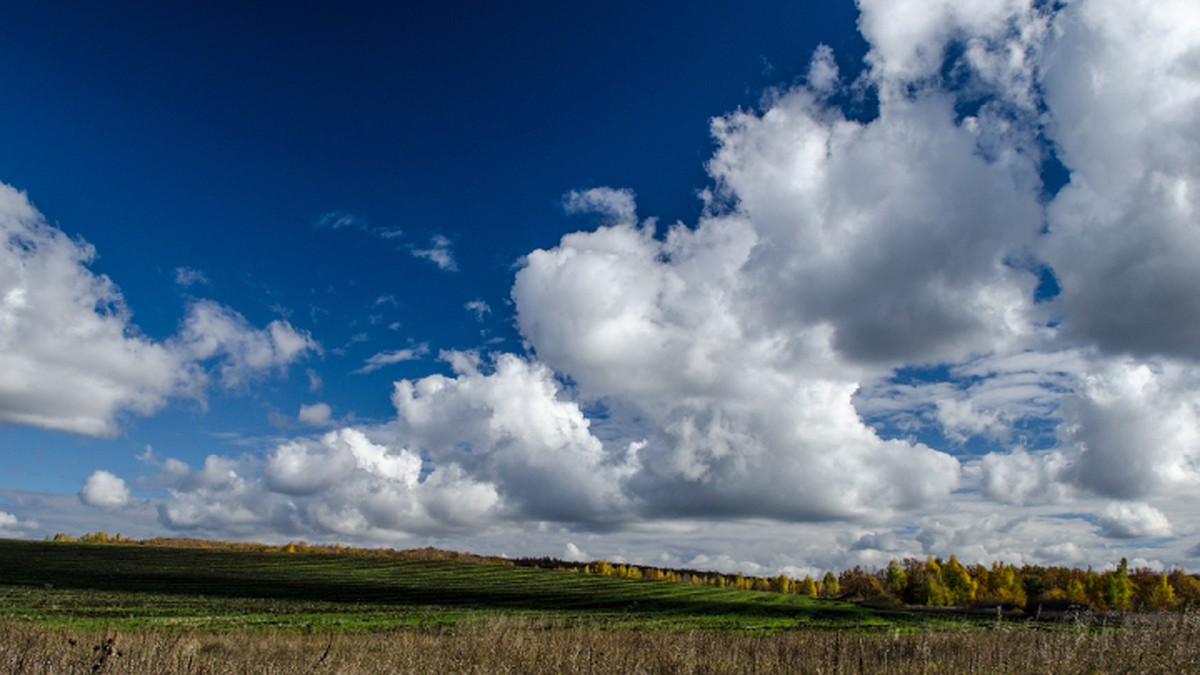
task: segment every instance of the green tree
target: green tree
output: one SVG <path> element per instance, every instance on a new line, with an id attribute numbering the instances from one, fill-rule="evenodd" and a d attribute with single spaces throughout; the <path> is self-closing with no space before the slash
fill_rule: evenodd
<path id="1" fill-rule="evenodd" d="M 1193 609 L 1200 603 L 1200 583 L 1195 576 L 1187 574 L 1183 570 L 1176 568 L 1167 576 L 1174 591 L 1177 607 L 1186 611 Z"/>
<path id="2" fill-rule="evenodd" d="M 976 595 L 977 600 L 986 600 L 1021 607 L 1026 605 L 1027 599 L 1020 575 L 1015 567 L 996 561 L 985 574 L 977 574 L 976 578 L 979 584 Z"/>
<path id="3" fill-rule="evenodd" d="M 810 576 L 806 576 L 798 583 L 796 592 L 801 595 L 806 595 L 814 598 L 818 593 L 817 582 Z"/>
<path id="4" fill-rule="evenodd" d="M 794 581 L 789 577 L 783 574 L 781 574 L 771 579 L 771 590 L 772 590 L 778 593 L 787 594 L 792 592 L 793 590 Z"/>
<path id="5" fill-rule="evenodd" d="M 1133 591 L 1133 587 L 1128 574 L 1128 564 L 1126 559 L 1122 558 L 1116 570 L 1105 575 L 1104 588 L 1104 598 L 1108 608 L 1117 611 L 1127 611 L 1130 607 Z"/>
<path id="6" fill-rule="evenodd" d="M 957 560 L 953 553 L 947 562 L 941 567 L 940 576 L 941 581 L 946 591 L 946 600 L 947 604 L 959 606 L 971 604 L 975 599 L 977 585 L 965 568 Z"/>
<path id="7" fill-rule="evenodd" d="M 1089 598 L 1086 587 L 1082 579 L 1074 576 L 1068 583 L 1065 590 L 1066 598 L 1071 603 L 1083 605 L 1089 604 Z"/>
<path id="8" fill-rule="evenodd" d="M 885 572 L 884 583 L 884 589 L 888 595 L 898 600 L 902 600 L 907 582 L 907 576 L 903 568 L 897 560 L 894 558 L 890 560 Z"/>
<path id="9" fill-rule="evenodd" d="M 904 599 L 907 604 L 929 606 L 944 606 L 948 604 L 948 595 L 946 589 L 941 580 L 941 564 L 937 559 L 931 556 L 924 562 L 914 559 L 907 559 L 904 564 L 908 582 L 904 594 Z"/>
<path id="10" fill-rule="evenodd" d="M 1169 581 L 1167 574 L 1164 573 L 1159 575 L 1157 580 L 1152 589 L 1149 598 L 1149 608 L 1158 611 L 1164 611 L 1169 609 L 1174 605 L 1175 599 L 1175 592 Z"/>
<path id="11" fill-rule="evenodd" d="M 836 577 L 832 571 L 828 571 L 823 577 L 821 587 L 822 595 L 826 597 L 835 597 L 839 595 L 841 590 L 837 575 Z"/>

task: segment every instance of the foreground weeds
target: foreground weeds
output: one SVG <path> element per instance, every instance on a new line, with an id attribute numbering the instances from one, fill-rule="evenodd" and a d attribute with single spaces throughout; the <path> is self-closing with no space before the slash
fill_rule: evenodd
<path id="1" fill-rule="evenodd" d="M 1053 630 L 1019 628 L 877 636 L 830 631 L 802 631 L 759 637 L 704 633 L 682 633 L 571 628 L 518 620 L 494 620 L 437 631 L 426 629 L 399 630 L 370 634 L 224 633 L 148 630 L 129 632 L 92 632 L 14 622 L 0 623 L 0 672 L 21 673 L 658 673 L 1179 673 L 1200 671 L 1200 619 L 1194 616 L 1132 618 L 1121 628 L 1098 629 L 1081 625 Z"/>

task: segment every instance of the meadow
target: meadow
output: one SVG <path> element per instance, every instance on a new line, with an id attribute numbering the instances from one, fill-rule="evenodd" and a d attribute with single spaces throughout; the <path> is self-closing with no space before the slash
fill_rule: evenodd
<path id="1" fill-rule="evenodd" d="M 824 598 L 611 577 L 485 561 L 136 545 L 0 541 L 0 671 L 19 673 L 106 672 L 150 673 L 299 672 L 657 673 L 1010 672 L 1197 672 L 1200 668 L 1200 621 L 1190 613 L 1071 619 L 1064 623 L 877 608 Z"/>

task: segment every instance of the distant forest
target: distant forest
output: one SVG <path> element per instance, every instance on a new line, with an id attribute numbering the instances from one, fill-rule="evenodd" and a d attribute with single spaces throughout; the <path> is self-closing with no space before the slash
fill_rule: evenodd
<path id="1" fill-rule="evenodd" d="M 502 558 L 428 548 L 403 550 L 308 544 L 302 541 L 282 545 L 179 538 L 132 539 L 97 531 L 77 538 L 61 533 L 51 537 L 52 541 L 259 551 L 412 559 L 440 559 L 547 568 L 572 573 L 834 598 L 888 606 L 989 608 L 1028 613 L 1064 609 L 1149 612 L 1184 611 L 1200 607 L 1200 578 L 1177 568 L 1167 573 L 1144 568 L 1130 569 L 1124 558 L 1115 570 L 1099 571 L 1055 566 L 1013 565 L 997 561 L 989 565 L 961 565 L 954 554 L 945 560 L 937 557 L 892 559 L 885 569 L 869 570 L 859 566 L 836 573 L 828 571 L 820 580 L 807 576 L 800 580 L 787 576 L 757 577 L 687 569 L 676 569 L 597 561 L 582 563 L 549 558 Z"/>

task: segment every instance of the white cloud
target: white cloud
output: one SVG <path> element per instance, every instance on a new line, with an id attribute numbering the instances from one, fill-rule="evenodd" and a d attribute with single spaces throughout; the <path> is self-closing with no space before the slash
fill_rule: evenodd
<path id="1" fill-rule="evenodd" d="M 369 357 L 361 368 L 352 372 L 356 374 L 367 374 L 381 369 L 387 366 L 402 362 L 418 360 L 424 357 L 428 352 L 428 346 L 423 344 L 415 347 L 381 352 Z"/>
<path id="2" fill-rule="evenodd" d="M 370 538 L 379 542 L 413 534 L 483 527 L 498 505 L 498 496 L 491 486 L 470 480 L 454 467 L 435 469 L 423 476 L 422 458 L 408 450 L 375 443 L 359 430 L 344 428 L 315 439 L 300 439 L 281 444 L 262 462 L 210 456 L 201 470 L 187 469 L 176 477 L 168 499 L 160 506 L 160 518 L 171 527 L 194 532 L 235 532 L 244 536 L 283 535 L 304 533 L 333 538 Z"/>
<path id="3" fill-rule="evenodd" d="M 96 255 L 93 247 L 46 223 L 23 193 L 0 183 L 0 373 L 0 421 L 92 435 L 115 435 L 118 415 L 127 411 L 148 416 L 163 407 L 169 397 L 194 394 L 198 383 L 198 372 L 177 352 L 138 334 L 119 289 L 108 277 L 91 272 L 88 267 Z"/>
<path id="4" fill-rule="evenodd" d="M 546 367 L 506 353 L 496 357 L 493 372 L 485 373 L 478 358 L 464 353 L 446 353 L 456 377 L 434 375 L 415 381 L 397 381 L 392 398 L 397 410 L 396 434 L 438 466 L 455 466 L 474 480 L 493 485 L 506 504 L 521 516 L 546 520 L 604 520 L 626 515 L 628 507 L 620 489 L 621 478 L 629 469 L 629 458 L 624 448 L 607 449 L 590 431 L 590 424 L 576 403 L 563 399 L 553 373 Z"/>
<path id="5" fill-rule="evenodd" d="M 737 212 L 726 217 L 747 221 L 758 239 L 738 280 L 756 313 L 752 318 L 780 330 L 826 327 L 839 354 L 857 362 L 898 365 L 930 359 L 953 360 L 1013 344 L 1029 336 L 1035 276 L 1009 262 L 1034 242 L 1042 220 L 1036 197 L 1036 168 L 1029 157 L 1015 152 L 988 157 L 981 149 L 981 133 L 971 126 L 956 124 L 952 98 L 936 91 L 883 104 L 879 118 L 865 124 L 844 119 L 804 90 L 794 90 L 778 98 L 764 114 L 740 112 L 716 120 L 713 129 L 720 146 L 709 165 L 715 179 L 737 201 Z"/>
<path id="6" fill-rule="evenodd" d="M 785 331 L 760 324 L 753 296 L 739 293 L 749 283 L 740 271 L 757 241 L 744 220 L 733 218 L 708 220 L 695 232 L 675 227 L 662 242 L 647 229 L 627 223 L 565 236 L 557 249 L 530 253 L 513 289 L 519 327 L 542 361 L 576 381 L 581 397 L 602 401 L 609 409 L 610 428 L 625 423 L 623 443 L 637 443 L 639 470 L 627 479 L 627 490 L 646 515 L 771 516 L 785 518 L 862 517 L 869 513 L 914 506 L 944 494 L 957 483 L 957 462 L 922 446 L 882 441 L 863 425 L 851 403 L 853 369 L 841 370 L 820 327 L 797 326 Z"/>
<path id="7" fill-rule="evenodd" d="M 492 312 L 491 308 L 485 301 L 477 299 L 465 303 L 464 308 L 475 316 L 476 320 L 480 322 L 484 321 L 484 316 Z"/>
<path id="8" fill-rule="evenodd" d="M 174 347 L 194 361 L 219 360 L 218 370 L 222 384 L 228 387 L 239 387 L 266 370 L 282 370 L 308 353 L 318 351 L 318 346 L 309 333 L 295 328 L 288 321 L 274 320 L 264 329 L 256 329 L 240 314 L 229 308 L 208 300 L 201 300 L 192 303 L 179 334 L 174 340 Z"/>
<path id="9" fill-rule="evenodd" d="M 313 426 L 319 427 L 332 425 L 332 409 L 328 404 L 321 402 L 309 405 L 301 405 L 298 415 L 298 420 L 303 423 Z"/>
<path id="10" fill-rule="evenodd" d="M 787 518 L 860 517 L 894 508 L 913 508 L 944 497 L 957 483 L 957 461 L 921 445 L 879 439 L 860 419 L 850 399 L 860 381 L 897 365 L 930 358 L 957 359 L 1036 341 L 1033 275 L 1009 262 L 1034 242 L 1041 223 L 1035 163 L 1015 153 L 985 156 L 975 131 L 957 124 L 950 99 L 932 94 L 886 103 L 878 119 L 864 125 L 844 119 L 803 88 L 780 94 L 763 114 L 740 112 L 717 121 L 713 128 L 720 146 L 709 167 L 734 210 L 711 212 L 695 228 L 673 227 L 662 237 L 634 221 L 632 198 L 621 191 L 568 199 L 574 209 L 599 208 L 612 223 L 591 233 L 567 234 L 556 248 L 529 254 L 513 288 L 519 328 L 541 361 L 575 381 L 582 399 L 599 401 L 609 409 L 609 427 L 625 424 L 626 441 L 645 441 L 638 454 L 642 469 L 628 480 L 628 491 L 649 513 L 726 516 L 767 515 Z"/>
<path id="11" fill-rule="evenodd" d="M 635 196 L 631 190 L 624 189 L 620 190 L 606 187 L 602 187 L 581 191 L 571 191 L 564 197 L 563 207 L 566 212 L 572 214 L 599 214 L 607 220 L 606 224 L 633 224 L 637 222 Z"/>
<path id="12" fill-rule="evenodd" d="M 323 386 L 323 380 L 319 374 L 311 368 L 305 370 L 309 382 L 308 389 L 311 392 L 319 391 Z"/>
<path id="13" fill-rule="evenodd" d="M 1142 499 L 1178 487 L 1193 488 L 1200 484 L 1200 378 L 1198 367 L 1159 361 L 1143 362 L 1131 359 L 1118 359 L 1098 366 L 1067 402 L 1062 429 L 1064 447 L 1077 455 L 1072 476 L 1080 486 L 1098 494 L 1119 499 Z"/>
<path id="14" fill-rule="evenodd" d="M 572 542 L 569 542 L 565 545 L 562 557 L 564 560 L 571 561 L 580 562 L 589 560 L 588 554 Z"/>
<path id="15" fill-rule="evenodd" d="M 1033 501 L 1056 503 L 1064 500 L 1069 492 L 1066 478 L 1068 461 L 1061 452 L 1053 451 L 1030 453 L 1019 447 L 1008 453 L 993 452 L 986 455 L 979 461 L 981 487 L 985 496 L 1004 503 L 1017 505 Z"/>
<path id="16" fill-rule="evenodd" d="M 1075 339 L 1093 342 L 1112 352 L 1200 359 L 1200 244 L 1197 196 L 1200 192 L 1200 87 L 1200 35 L 1193 28 L 1200 19 L 1200 7 L 1187 0 L 1157 2 L 1074 2 L 1065 7 L 1058 22 L 1058 33 L 1044 67 L 1046 98 L 1054 137 L 1064 162 L 1071 170 L 1071 181 L 1049 207 L 1049 230 L 1043 252 L 1059 277 L 1063 292 L 1058 299 L 1065 333 Z"/>
<path id="17" fill-rule="evenodd" d="M 821 44 L 815 51 L 811 60 L 807 78 L 808 85 L 816 94 L 827 95 L 834 92 L 840 85 L 838 67 L 835 60 L 833 50 L 827 45 Z"/>
<path id="18" fill-rule="evenodd" d="M 930 508 L 957 484 L 958 463 L 917 443 L 881 440 L 859 419 L 858 409 L 915 426 L 933 425 L 957 445 L 977 438 L 1014 447 L 970 464 L 967 478 L 989 498 L 1012 504 L 1055 503 L 1090 494 L 1136 499 L 1194 483 L 1197 378 L 1190 366 L 1162 359 L 1117 365 L 1088 343 L 1124 349 L 1111 332 L 1087 328 L 1096 321 L 1123 323 L 1135 339 L 1170 354 L 1169 341 L 1193 350 L 1189 280 L 1195 274 L 1191 168 L 1194 130 L 1195 43 L 1181 3 L 1158 4 L 1149 19 L 1135 17 L 1145 7 L 1108 11 L 1104 3 L 1074 2 L 1061 12 L 1027 1 L 977 0 L 957 5 L 863 1 L 861 28 L 872 44 L 867 81 L 880 91 L 879 117 L 863 122 L 848 119 L 826 102 L 838 80 L 828 49 L 815 53 L 806 86 L 775 93 L 761 112 L 740 111 L 714 121 L 718 149 L 708 166 L 716 182 L 708 211 L 695 228 L 674 227 L 660 237 L 651 221 L 639 225 L 632 192 L 602 188 L 567 195 L 567 211 L 601 213 L 603 228 L 565 236 L 556 248 L 529 253 L 513 287 L 519 328 L 539 360 L 576 383 L 579 400 L 604 407 L 604 437 L 637 443 L 637 468 L 624 483 L 625 494 L 647 515 L 862 518 L 892 509 Z M 1116 176 L 1110 194 L 1121 196 L 1139 168 L 1120 159 L 1148 154 L 1153 190 L 1094 219 L 1076 206 L 1091 171 Z M 1141 230 L 1121 224 L 1131 208 L 1158 219 L 1150 228 L 1170 264 L 1144 270 L 1116 293 L 1121 307 L 1102 306 L 1117 276 L 1101 264 L 1138 255 Z M 1039 107 L 1043 85 L 1053 121 L 1050 134 L 1067 133 L 1061 152 L 1073 182 L 1049 207 L 1050 235 L 1044 234 Z M 1127 58 L 1127 44 L 1141 45 L 1131 63 L 1112 67 L 1116 87 L 1155 89 L 1135 102 L 1120 98 L 1092 107 L 1093 91 L 1056 111 L 1069 87 L 1089 87 L 1112 59 Z M 1039 259 L 1064 269 L 1062 299 L 1045 305 L 1034 303 Z M 951 379 L 887 385 L 893 367 L 947 364 Z M 1128 238 L 1098 255 L 1079 255 L 1094 221 Z M 1164 122 L 1162 151 L 1147 126 L 1124 111 L 1149 107 Z M 1166 47 L 1151 47 L 1163 22 L 1173 23 Z M 852 406 L 851 393 L 865 380 L 872 388 Z M 947 68 L 959 79 L 957 93 L 944 88 Z M 1129 380 L 1143 368 L 1151 375 L 1140 385 Z M 1163 309 L 1147 317 L 1146 298 Z"/>
<path id="19" fill-rule="evenodd" d="M 1172 534 L 1170 522 L 1162 512 L 1145 503 L 1114 503 L 1105 508 L 1098 522 L 1103 534 L 1108 537 L 1119 538 L 1162 537 Z"/>
<path id="20" fill-rule="evenodd" d="M 186 288 L 197 285 L 209 285 L 210 281 L 203 272 L 192 268 L 184 267 L 178 267 L 175 271 L 175 283 L 180 286 Z"/>
<path id="21" fill-rule="evenodd" d="M 959 0 L 955 2 L 930 3 L 919 0 L 860 0 L 860 30 L 872 46 L 867 58 L 873 79 L 885 88 L 897 88 L 908 83 L 925 83 L 937 79 L 946 62 L 946 47 L 955 41 L 964 45 L 964 58 L 978 76 L 983 76 L 991 86 L 1011 95 L 1014 82 L 1023 80 L 1027 88 L 1033 77 L 1030 50 L 1046 30 L 1047 12 L 1038 7 L 1044 4 L 1031 0 Z M 1025 74 L 1024 78 L 1015 78 L 1016 73 Z"/>
<path id="22" fill-rule="evenodd" d="M 451 240 L 443 235 L 434 235 L 426 248 L 412 248 L 411 252 L 413 256 L 431 261 L 441 270 L 451 272 L 458 272 L 458 266 L 451 249 Z"/>
<path id="23" fill-rule="evenodd" d="M 38 527 L 37 521 L 23 521 L 13 514 L 5 511 L 0 511 L 0 536 L 11 538 L 21 538 L 26 537 L 29 529 Z"/>
<path id="24" fill-rule="evenodd" d="M 130 502 L 131 494 L 124 480 L 107 471 L 99 470 L 94 472 L 85 480 L 80 493 L 81 500 L 87 505 L 107 509 L 121 508 Z"/>
<path id="25" fill-rule="evenodd" d="M 282 368 L 318 347 L 310 336 L 283 321 L 274 321 L 265 329 L 254 329 L 235 311 L 205 299 L 192 303 L 178 336 L 160 342 L 141 335 L 118 287 L 111 279 L 87 269 L 97 253 L 92 246 L 46 223 L 22 192 L 0 183 L 0 373 L 0 421 L 97 436 L 115 436 L 122 413 L 152 415 L 174 397 L 200 397 L 208 378 L 201 363 L 220 354 L 219 374 L 227 386 L 238 385 L 264 369 Z"/>

